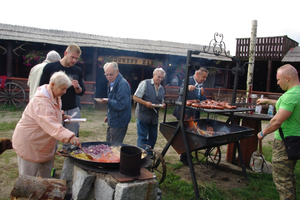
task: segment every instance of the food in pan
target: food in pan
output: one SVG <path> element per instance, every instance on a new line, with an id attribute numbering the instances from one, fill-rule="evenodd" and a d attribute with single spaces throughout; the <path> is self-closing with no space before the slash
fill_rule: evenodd
<path id="1" fill-rule="evenodd" d="M 227 102 L 223 102 L 212 100 L 205 100 L 201 102 L 198 100 L 187 100 L 186 103 L 187 106 L 190 106 L 198 108 L 213 109 L 218 109 L 223 110 L 224 108 L 229 109 L 234 109 L 237 107 L 231 105 Z"/>
<path id="2" fill-rule="evenodd" d="M 100 144 L 98 145 L 91 145 L 87 147 L 82 147 L 88 154 L 92 155 L 94 159 L 90 161 L 102 162 L 109 163 L 119 163 L 120 161 L 120 152 L 121 146 L 109 146 L 104 144 Z M 85 160 L 90 160 L 86 155 L 86 154 L 79 149 L 78 149 L 71 152 L 70 155 L 76 158 L 82 159 Z M 143 159 L 147 155 L 146 151 L 142 151 L 141 159 Z"/>

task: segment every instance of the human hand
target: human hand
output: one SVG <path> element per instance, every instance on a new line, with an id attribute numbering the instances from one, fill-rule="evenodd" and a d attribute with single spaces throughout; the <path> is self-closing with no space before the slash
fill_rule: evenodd
<path id="1" fill-rule="evenodd" d="M 72 79 L 72 85 L 74 88 L 75 89 L 79 87 L 80 86 L 78 80 L 74 79 Z"/>
<path id="2" fill-rule="evenodd" d="M 148 108 L 153 109 L 154 107 L 152 103 L 150 102 L 146 102 L 145 106 Z"/>
<path id="3" fill-rule="evenodd" d="M 81 143 L 79 138 L 75 136 L 76 137 L 73 137 L 70 141 L 71 144 L 74 145 L 79 146 L 81 149 Z"/>
<path id="4" fill-rule="evenodd" d="M 266 99 L 257 99 L 256 103 L 257 105 L 266 104 L 268 100 Z"/>
<path id="5" fill-rule="evenodd" d="M 193 90 L 197 89 L 197 87 L 193 85 L 189 85 L 188 88 L 189 91 L 195 91 Z"/>
<path id="6" fill-rule="evenodd" d="M 263 137 L 262 132 L 261 132 L 257 133 L 257 135 L 258 139 L 262 140 L 265 136 L 265 134 Z"/>
<path id="7" fill-rule="evenodd" d="M 104 121 L 106 124 L 108 121 L 107 116 L 105 116 Z"/>
<path id="8" fill-rule="evenodd" d="M 68 123 L 68 121 L 69 123 L 72 118 L 71 116 L 67 115 L 63 115 L 62 119 L 63 117 L 63 121 L 65 121 L 67 118 L 68 120 L 66 122 Z"/>

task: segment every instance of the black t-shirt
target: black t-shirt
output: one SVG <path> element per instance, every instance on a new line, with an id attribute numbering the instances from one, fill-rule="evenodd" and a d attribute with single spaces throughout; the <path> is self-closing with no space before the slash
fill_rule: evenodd
<path id="1" fill-rule="evenodd" d="M 79 84 L 82 89 L 81 93 L 76 94 L 82 97 L 83 93 L 84 95 L 85 89 L 83 81 L 83 77 L 81 68 L 75 65 L 69 68 L 62 66 L 60 62 L 58 60 L 57 62 L 49 63 L 44 67 L 42 75 L 40 80 L 40 84 L 38 85 L 49 84 L 50 78 L 54 72 L 63 71 L 72 79 L 74 79 L 78 80 Z M 71 85 L 67 90 L 65 94 L 61 97 L 62 99 L 62 110 L 69 110 L 78 107 L 76 103 L 76 95 L 75 88 Z"/>

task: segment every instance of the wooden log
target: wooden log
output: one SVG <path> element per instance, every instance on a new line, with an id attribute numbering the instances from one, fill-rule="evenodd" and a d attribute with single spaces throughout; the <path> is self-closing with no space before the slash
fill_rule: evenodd
<path id="1" fill-rule="evenodd" d="M 63 200 L 66 194 L 68 187 L 66 186 L 66 182 L 65 180 L 55 179 L 50 179 L 52 178 L 47 179 L 39 177 L 35 177 L 26 175 L 21 175 L 17 178 L 16 183 L 15 183 L 11 192 L 11 197 L 18 197 L 17 199 L 19 199 L 19 197 L 24 197 L 31 199 L 44 199 L 42 200 L 50 199 Z"/>

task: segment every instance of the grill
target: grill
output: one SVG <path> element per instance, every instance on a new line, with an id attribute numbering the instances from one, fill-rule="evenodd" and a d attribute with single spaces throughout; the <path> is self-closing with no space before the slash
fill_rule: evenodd
<path id="1" fill-rule="evenodd" d="M 253 136 L 253 129 L 245 127 L 229 124 L 222 122 L 210 119 L 200 119 L 192 121 L 185 121 L 184 124 L 185 129 L 185 133 L 189 147 L 191 151 L 213 147 L 231 143 L 236 142 L 243 139 L 248 138 Z M 173 135 L 179 123 L 180 122 L 166 122 L 164 123 L 160 123 L 160 131 L 163 135 L 168 141 L 172 140 Z M 185 147 L 182 143 L 183 139 L 181 130 L 180 128 L 179 131 L 175 136 L 172 141 L 171 145 L 179 155 L 186 152 Z M 203 135 L 198 132 L 202 132 L 203 131 L 208 134 Z M 194 127 L 197 126 L 197 128 Z"/>
<path id="2" fill-rule="evenodd" d="M 192 55 L 199 56 L 201 53 L 214 54 L 218 56 L 225 56 L 230 58 L 236 62 L 236 66 L 231 69 L 208 67 L 225 71 L 231 71 L 234 75 L 234 84 L 232 98 L 232 104 L 235 102 L 238 81 L 238 77 L 244 73 L 244 68 L 240 66 L 240 61 L 227 55 L 225 49 L 225 55 L 221 55 L 222 51 L 217 51 L 216 47 L 226 46 L 223 41 L 217 41 L 215 37 L 214 42 L 213 51 L 211 52 L 204 47 L 203 51 L 197 51 L 187 50 L 187 57 L 182 100 L 183 103 L 179 102 L 173 102 L 173 104 L 181 106 L 181 116 L 179 122 L 166 122 L 166 113 L 167 107 L 165 110 L 163 123 L 160 124 L 160 131 L 168 141 L 161 154 L 163 156 L 165 155 L 171 145 L 180 154 L 186 152 L 194 189 L 196 199 L 200 199 L 200 195 L 190 152 L 194 150 L 216 147 L 234 142 L 238 149 L 240 160 L 242 164 L 242 170 L 246 180 L 248 180 L 241 150 L 239 141 L 246 138 L 253 136 L 252 129 L 235 125 L 234 126 L 233 114 L 234 112 L 253 111 L 254 109 L 245 108 L 229 109 L 220 110 L 214 109 L 198 109 L 196 110 L 207 112 L 209 117 L 209 113 L 226 113 L 230 115 L 226 123 L 208 119 L 202 120 L 202 119 L 194 121 L 193 127 L 190 126 L 188 121 L 184 121 L 185 112 L 185 108 L 188 107 L 192 109 L 197 109 L 186 105 L 188 86 L 188 81 L 190 74 L 192 68 L 199 69 L 201 64 L 192 62 Z M 214 135 L 199 135 L 209 127 L 211 127 L 216 134 Z M 159 160 L 155 165 L 159 166 Z M 195 127 L 195 121 L 197 124 Z"/>

